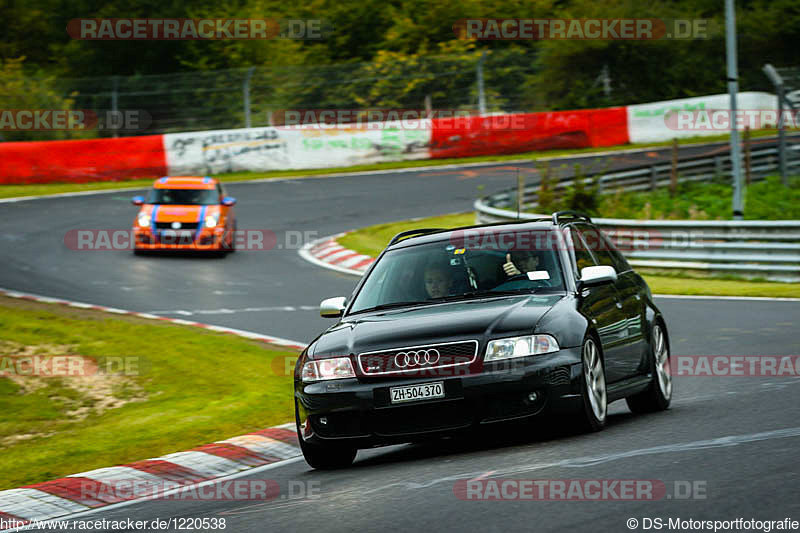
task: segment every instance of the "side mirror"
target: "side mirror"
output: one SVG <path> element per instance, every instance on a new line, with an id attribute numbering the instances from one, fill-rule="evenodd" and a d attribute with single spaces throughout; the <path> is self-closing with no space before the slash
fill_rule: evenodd
<path id="1" fill-rule="evenodd" d="M 599 285 L 604 283 L 615 282 L 617 279 L 617 274 L 614 268 L 610 266 L 589 266 L 591 267 L 586 267 L 581 270 L 581 285 L 588 286 Z"/>
<path id="2" fill-rule="evenodd" d="M 144 204 L 145 200 L 143 196 L 134 196 L 131 201 L 133 205 L 140 206 Z"/>
<path id="3" fill-rule="evenodd" d="M 320 305 L 320 316 L 328 318 L 337 318 L 342 316 L 345 307 L 346 297 L 334 297 L 322 301 Z"/>
<path id="4" fill-rule="evenodd" d="M 237 201 L 236 198 L 227 196 L 229 197 L 224 197 L 221 202 L 222 205 L 225 206 L 229 207 L 235 205 Z"/>

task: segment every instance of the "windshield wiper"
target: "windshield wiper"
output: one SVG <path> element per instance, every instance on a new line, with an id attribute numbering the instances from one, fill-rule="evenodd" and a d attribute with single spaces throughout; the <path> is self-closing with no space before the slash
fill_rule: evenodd
<path id="1" fill-rule="evenodd" d="M 403 307 L 412 307 L 427 304 L 433 302 L 430 300 L 423 301 L 408 301 L 387 303 L 372 307 L 359 310 L 350 314 L 385 310 Z"/>
<path id="2" fill-rule="evenodd" d="M 355 311 L 350 313 L 351 314 L 386 310 L 405 307 L 414 307 L 424 305 L 455 301 L 486 297 L 515 296 L 531 294 L 538 289 L 532 288 L 530 289 L 524 289 L 501 291 L 478 291 L 446 296 L 424 300 L 395 302 L 383 304 L 376 306 Z"/>
<path id="3" fill-rule="evenodd" d="M 469 292 L 456 295 L 450 295 L 430 300 L 432 302 L 440 302 L 455 301 L 465 299 L 488 297 L 531 294 L 535 289 L 517 289 L 519 290 L 496 291 L 481 291 Z"/>

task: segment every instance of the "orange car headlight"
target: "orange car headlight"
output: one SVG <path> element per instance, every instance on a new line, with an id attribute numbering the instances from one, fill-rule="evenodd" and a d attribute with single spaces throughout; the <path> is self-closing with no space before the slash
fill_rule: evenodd
<path id="1" fill-rule="evenodd" d="M 217 224 L 219 222 L 220 214 L 218 213 L 212 213 L 214 214 L 207 215 L 205 218 L 204 222 L 204 226 L 208 228 L 214 228 Z"/>

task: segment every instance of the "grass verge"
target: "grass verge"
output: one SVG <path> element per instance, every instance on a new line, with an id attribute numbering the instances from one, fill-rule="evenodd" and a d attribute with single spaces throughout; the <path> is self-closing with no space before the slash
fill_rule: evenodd
<path id="1" fill-rule="evenodd" d="M 731 219 L 733 188 L 729 180 L 708 182 L 680 182 L 673 197 L 667 187 L 645 192 L 625 192 L 620 190 L 611 194 L 599 195 L 597 211 L 607 218 L 719 220 Z M 755 182 L 746 188 L 744 212 L 746 220 L 783 220 L 800 219 L 800 177 L 791 177 L 788 186 L 784 186 L 778 176 L 772 176 L 762 181 Z"/>
<path id="2" fill-rule="evenodd" d="M 293 416 L 291 367 L 298 354 L 290 350 L 219 333 L 131 317 L 110 316 L 105 313 L 0 297 L 0 378 L 0 443 L 4 452 L 0 456 L 0 489 L 12 488 L 83 471 L 155 457 L 291 421 Z M 20 358 L 35 355 L 50 357 L 69 354 L 82 356 L 98 363 L 99 371 L 81 376 L 43 377 L 30 375 Z"/>
<path id="3" fill-rule="evenodd" d="M 499 162 L 524 159 L 535 160 L 563 156 L 588 154 L 600 152 L 669 146 L 672 141 L 656 143 L 562 150 L 539 151 L 515 154 L 427 160 L 401 161 L 333 168 L 300 170 L 287 170 L 264 172 L 240 172 L 217 175 L 216 178 L 224 182 L 233 181 L 246 181 L 262 179 L 293 178 L 352 172 L 362 172 L 454 164 L 464 164 L 486 162 Z M 36 184 L 24 185 L 0 185 L 0 198 L 7 198 L 27 196 L 39 196 L 53 194 L 125 188 L 150 188 L 154 179 L 104 182 Z M 722 141 L 727 140 L 729 136 L 724 134 L 716 136 L 687 138 L 679 141 L 679 145 L 684 145 Z M 764 137 L 776 134 L 776 130 L 759 130 L 751 133 L 752 137 Z"/>
<path id="4" fill-rule="evenodd" d="M 691 274 L 678 276 L 673 274 L 654 273 L 644 270 L 640 272 L 646 280 L 654 293 L 665 294 L 729 296 L 791 297 L 800 299 L 800 284 L 794 284 L 762 281 L 750 281 L 731 279 L 721 279 Z M 373 257 L 378 255 L 394 235 L 400 232 L 414 228 L 433 227 L 450 228 L 475 224 L 475 215 L 470 212 L 380 224 L 363 228 L 349 233 L 337 240 L 342 246 Z"/>

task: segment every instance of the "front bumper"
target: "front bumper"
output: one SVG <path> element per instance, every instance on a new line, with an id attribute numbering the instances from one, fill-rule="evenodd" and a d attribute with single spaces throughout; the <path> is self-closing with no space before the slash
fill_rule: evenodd
<path id="1" fill-rule="evenodd" d="M 581 365 L 580 347 L 563 349 L 555 353 L 509 360 L 502 363 L 486 363 L 480 373 L 446 377 L 374 379 L 356 378 L 309 383 L 295 382 L 295 396 L 303 439 L 309 442 L 345 442 L 350 446 L 363 447 L 413 441 L 423 438 L 481 426 L 490 423 L 535 417 L 547 413 L 575 412 L 582 407 L 580 393 Z M 442 380 L 445 391 L 444 398 L 397 404 L 390 403 L 389 387 L 426 383 Z M 537 398 L 531 402 L 529 394 L 536 392 Z"/>
<path id="2" fill-rule="evenodd" d="M 164 236 L 162 231 L 158 230 L 154 232 L 149 228 L 145 229 L 138 227 L 134 227 L 134 249 L 138 251 L 176 250 L 189 251 L 220 251 L 228 248 L 230 244 L 225 228 L 202 229 L 198 231 L 192 231 L 191 237 L 184 237 L 168 238 Z"/>

